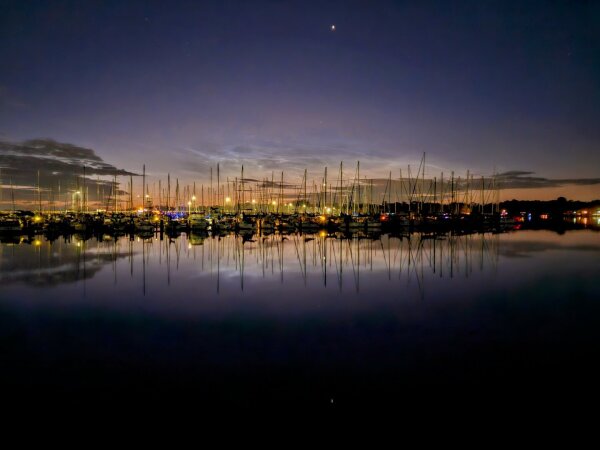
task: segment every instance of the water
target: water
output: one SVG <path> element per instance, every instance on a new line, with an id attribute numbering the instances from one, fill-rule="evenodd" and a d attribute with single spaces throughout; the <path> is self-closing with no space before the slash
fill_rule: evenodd
<path id="1" fill-rule="evenodd" d="M 536 393 L 544 398 L 551 389 L 553 399 L 579 389 L 590 395 L 597 393 L 595 359 L 600 335 L 600 232 L 588 230 L 557 232 L 543 230 L 456 236 L 388 236 L 341 239 L 323 235 L 186 237 L 158 239 L 64 239 L 48 242 L 42 236 L 0 244 L 0 329 L 2 382 L 23 395 L 58 394 L 62 400 L 132 398 L 136 401 L 178 403 L 192 399 L 232 405 L 294 405 L 331 407 L 345 404 L 418 401 L 449 395 Z"/>

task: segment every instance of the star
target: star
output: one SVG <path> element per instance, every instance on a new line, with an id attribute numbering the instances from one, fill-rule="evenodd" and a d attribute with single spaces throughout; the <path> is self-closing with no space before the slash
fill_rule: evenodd
<path id="1" fill-rule="evenodd" d="M 330 27 L 330 29 L 332 32 L 336 30 L 336 28 L 335 24 L 332 24 Z"/>

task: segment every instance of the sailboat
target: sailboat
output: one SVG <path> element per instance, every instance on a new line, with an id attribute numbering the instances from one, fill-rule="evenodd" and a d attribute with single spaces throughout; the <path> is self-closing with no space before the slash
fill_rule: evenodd
<path id="1" fill-rule="evenodd" d="M 208 220 L 204 216 L 204 214 L 196 212 L 191 212 L 188 217 L 188 225 L 191 231 L 207 231 L 209 226 Z"/>
<path id="2" fill-rule="evenodd" d="M 12 214 L 7 214 L 9 215 L 4 215 L 0 216 L 0 233 L 17 233 L 22 231 L 23 225 L 21 221 L 17 216 Z"/>

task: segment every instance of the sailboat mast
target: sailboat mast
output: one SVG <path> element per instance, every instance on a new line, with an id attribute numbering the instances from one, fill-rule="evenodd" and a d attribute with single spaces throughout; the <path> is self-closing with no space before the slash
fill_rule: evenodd
<path id="1" fill-rule="evenodd" d="M 282 215 L 285 211 L 284 204 L 283 205 L 284 200 L 283 189 L 284 177 L 284 173 L 282 170 L 281 174 L 280 191 L 279 205 L 280 203 L 281 207 L 281 209 Z"/>
<path id="2" fill-rule="evenodd" d="M 357 178 L 358 186 L 357 184 L 358 196 L 358 212 L 360 215 L 361 211 L 361 198 L 360 179 L 360 163 L 361 162 L 357 161 Z"/>
<path id="3" fill-rule="evenodd" d="M 392 180 L 392 173 L 390 170 L 389 175 L 389 180 L 388 185 L 389 183 L 388 192 L 388 206 L 387 204 L 388 213 L 391 213 L 391 198 Z"/>
<path id="4" fill-rule="evenodd" d="M 146 199 L 145 192 L 146 186 L 145 182 L 146 178 L 145 171 L 145 163 L 143 166 L 143 173 L 142 192 L 142 211 L 145 210 L 146 204 L 146 202 L 145 197 Z"/>
<path id="5" fill-rule="evenodd" d="M 84 212 L 87 212 L 87 200 L 86 181 L 86 168 L 84 164 L 83 169 L 83 187 L 82 191 L 83 199 L 83 208 Z"/>
<path id="6" fill-rule="evenodd" d="M 41 214 L 42 212 L 41 198 L 40 179 L 40 172 L 38 169 L 37 174 L 37 186 L 38 200 L 39 204 L 38 213 Z"/>
<path id="7" fill-rule="evenodd" d="M 117 195 L 118 195 L 117 176 L 115 172 L 114 179 L 114 188 L 115 192 L 114 207 L 114 211 L 115 213 L 118 212 L 118 199 Z"/>
<path id="8" fill-rule="evenodd" d="M 244 182 L 244 167 L 242 164 L 241 171 L 241 204 L 242 212 L 243 212 L 245 200 L 245 196 L 244 189 L 245 189 Z"/>
<path id="9" fill-rule="evenodd" d="M 343 163 L 341 160 L 340 164 L 339 183 L 338 191 L 337 189 L 336 195 L 338 202 L 338 207 L 341 215 L 342 206 L 342 202 L 343 182 Z"/>
<path id="10" fill-rule="evenodd" d="M 324 197 L 323 212 L 326 212 L 327 210 L 327 167 L 325 167 L 324 180 Z"/>
<path id="11" fill-rule="evenodd" d="M 422 215 L 424 213 L 425 193 L 425 166 L 426 154 L 424 151 L 423 156 L 423 161 L 422 178 L 421 189 L 422 193 L 421 200 L 421 211 Z"/>
<path id="12" fill-rule="evenodd" d="M 307 202 L 307 185 L 306 187 L 307 181 L 307 170 L 305 167 L 304 176 L 304 202 L 305 206 Z M 308 212 L 307 211 L 305 207 L 304 209 L 304 213 Z"/>

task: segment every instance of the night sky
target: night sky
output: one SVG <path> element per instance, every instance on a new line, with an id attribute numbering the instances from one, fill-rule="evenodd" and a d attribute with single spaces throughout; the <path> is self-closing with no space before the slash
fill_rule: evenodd
<path id="1" fill-rule="evenodd" d="M 237 175 L 243 162 L 249 176 L 261 177 L 284 169 L 291 179 L 307 168 L 317 177 L 327 164 L 334 172 L 342 159 L 351 173 L 358 159 L 368 176 L 384 176 L 410 164 L 417 166 L 426 151 L 428 176 L 470 169 L 476 175 L 513 171 L 535 172 L 530 176 L 581 181 L 556 187 L 513 191 L 509 197 L 556 198 L 559 194 L 584 199 L 600 198 L 600 182 L 592 180 L 600 174 L 600 1 L 489 2 L 365 1 L 286 2 L 272 1 L 0 1 L 0 140 L 14 143 L 41 137 L 92 149 L 106 162 L 121 169 L 139 172 L 144 162 L 153 177 L 179 176 L 182 180 L 207 180 L 209 168 L 219 162 L 225 174 Z"/>

